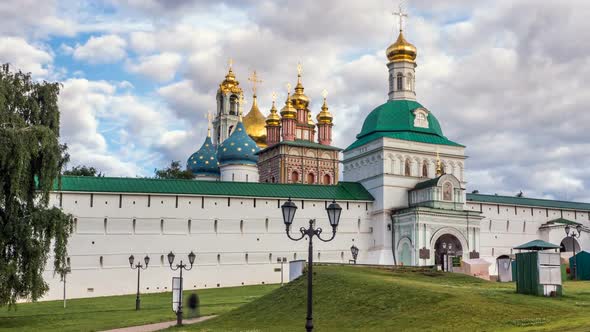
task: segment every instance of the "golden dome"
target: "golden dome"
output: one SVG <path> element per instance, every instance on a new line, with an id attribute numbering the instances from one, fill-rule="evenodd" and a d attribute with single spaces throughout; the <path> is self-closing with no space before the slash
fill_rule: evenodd
<path id="1" fill-rule="evenodd" d="M 404 37 L 401 30 L 400 33 L 396 41 L 391 45 L 387 48 L 386 53 L 387 57 L 390 62 L 402 62 L 400 61 L 414 62 L 416 58 L 417 54 L 417 50 L 415 46 L 408 42 Z"/>
<path id="2" fill-rule="evenodd" d="M 218 92 L 227 93 L 231 93 L 242 94 L 242 90 L 239 86 L 239 82 L 236 79 L 231 67 L 230 66 L 228 74 L 226 75 L 224 80 L 220 85 Z"/>
<path id="3" fill-rule="evenodd" d="M 293 106 L 292 100 L 290 94 L 288 94 L 287 99 L 285 102 L 285 106 L 281 109 L 280 113 L 282 118 L 289 119 L 296 119 L 297 113 L 296 109 Z"/>
<path id="4" fill-rule="evenodd" d="M 326 100 L 326 96 L 324 96 L 324 101 L 322 107 L 321 106 L 322 111 L 318 114 L 316 118 L 318 122 L 318 124 L 332 124 L 333 122 L 333 117 L 329 111 L 328 112 L 328 108 Z"/>
<path id="5" fill-rule="evenodd" d="M 253 95 L 253 101 L 251 109 L 249 113 L 244 117 L 242 121 L 245 127 L 247 134 L 255 141 L 258 146 L 262 148 L 266 147 L 266 127 L 265 129 L 266 120 L 265 116 L 261 112 L 258 107 L 257 103 L 257 99 L 256 95 Z"/>
<path id="6" fill-rule="evenodd" d="M 269 116 L 266 119 L 266 125 L 269 126 L 280 126 L 280 118 L 277 112 L 276 105 L 275 107 L 275 102 L 273 99 L 272 105 Z"/>
<path id="7" fill-rule="evenodd" d="M 298 79 L 294 94 L 293 93 L 292 100 L 293 106 L 297 109 L 305 109 L 308 107 L 310 99 L 304 94 L 304 88 L 301 82 L 301 75 L 302 69 L 301 64 L 298 64 Z"/>

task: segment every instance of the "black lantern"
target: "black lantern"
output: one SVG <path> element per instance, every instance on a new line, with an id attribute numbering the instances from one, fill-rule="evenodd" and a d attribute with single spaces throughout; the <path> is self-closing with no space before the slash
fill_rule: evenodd
<path id="1" fill-rule="evenodd" d="M 581 234 L 582 229 L 582 225 L 580 224 L 579 223 L 576 227 L 576 232 L 577 230 L 578 234 Z"/>
<path id="2" fill-rule="evenodd" d="M 194 253 L 194 252 L 191 251 L 188 256 L 190 265 L 192 266 L 194 263 L 196 256 Z"/>
<path id="3" fill-rule="evenodd" d="M 296 214 L 297 206 L 291 201 L 290 197 L 282 206 L 283 219 L 286 226 L 288 227 L 293 223 L 295 212 Z"/>
<path id="4" fill-rule="evenodd" d="M 352 245 L 351 248 L 350 248 L 354 263 L 356 264 L 356 262 L 359 251 L 358 247 L 357 247 L 354 245 Z"/>
<path id="5" fill-rule="evenodd" d="M 327 211 L 330 224 L 334 229 L 338 226 L 340 217 L 341 215 L 342 208 L 334 201 L 328 206 Z"/>
<path id="6" fill-rule="evenodd" d="M 132 255 L 130 256 L 129 257 L 129 262 L 130 266 L 133 266 L 134 260 L 134 256 Z"/>
<path id="7" fill-rule="evenodd" d="M 571 229 L 569 225 L 566 225 L 565 230 L 566 235 L 569 235 Z"/>
<path id="8" fill-rule="evenodd" d="M 168 261 L 170 266 L 172 266 L 173 262 L 174 262 L 175 256 L 173 252 L 171 251 L 167 256 Z"/>
<path id="9" fill-rule="evenodd" d="M 144 258 L 145 266 L 147 267 L 149 263 L 150 259 L 150 257 L 146 255 Z"/>

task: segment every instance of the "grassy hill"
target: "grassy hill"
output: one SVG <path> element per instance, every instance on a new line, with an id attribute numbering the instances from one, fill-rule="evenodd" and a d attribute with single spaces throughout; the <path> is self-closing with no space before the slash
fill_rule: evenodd
<path id="1" fill-rule="evenodd" d="M 394 271 L 381 269 L 349 266 L 318 266 L 314 272 L 314 322 L 316 331 L 544 331 L 563 330 L 567 327 L 567 331 L 590 331 L 590 282 L 567 282 L 564 287 L 564 298 L 545 298 L 516 294 L 514 283 L 505 284 L 485 281 L 466 276 L 446 273 L 405 270 Z M 196 325 L 183 327 L 182 330 L 206 331 L 304 331 L 306 308 L 306 278 L 300 278 L 295 281 L 260 298 L 209 321 Z"/>

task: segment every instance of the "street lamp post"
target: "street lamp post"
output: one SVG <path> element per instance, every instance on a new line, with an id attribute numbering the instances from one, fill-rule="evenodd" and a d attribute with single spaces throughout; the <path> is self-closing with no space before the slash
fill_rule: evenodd
<path id="1" fill-rule="evenodd" d="M 132 254 L 129 258 L 129 262 L 131 269 L 136 269 L 137 271 L 137 284 L 136 305 L 136 310 L 140 310 L 140 271 L 143 270 L 147 269 L 150 260 L 149 256 L 145 255 L 144 260 L 145 266 L 140 262 L 134 265 L 134 257 Z"/>
<path id="2" fill-rule="evenodd" d="M 577 268 L 577 261 L 575 244 L 576 244 L 575 238 L 579 238 L 581 234 L 582 228 L 582 227 L 579 223 L 573 231 L 568 224 L 565 228 L 566 236 L 570 238 L 571 238 L 571 243 L 572 243 L 574 259 L 573 270 L 572 269 L 573 275 L 573 279 L 577 281 L 577 274 L 576 276 Z"/>
<path id="3" fill-rule="evenodd" d="M 352 245 L 350 249 L 351 249 L 351 252 L 353 259 L 354 264 L 356 264 L 357 258 L 359 251 L 358 247 L 357 247 L 354 245 Z"/>
<path id="4" fill-rule="evenodd" d="M 189 253 L 188 257 L 190 265 L 190 268 L 187 268 L 187 264 L 186 266 L 181 259 L 180 264 L 178 264 L 174 267 L 172 266 L 175 258 L 175 254 L 171 251 L 167 256 L 170 267 L 172 271 L 180 270 L 180 293 L 178 307 L 176 314 L 177 316 L 177 326 L 182 326 L 182 291 L 183 291 L 182 287 L 183 283 L 182 274 L 183 269 L 187 271 L 191 270 L 193 266 L 196 256 L 192 251 Z"/>
<path id="5" fill-rule="evenodd" d="M 283 220 L 286 226 L 286 233 L 290 240 L 298 241 L 307 236 L 308 240 L 308 248 L 307 295 L 307 314 L 305 327 L 307 332 L 313 331 L 312 304 L 312 287 L 313 265 L 313 247 L 312 240 L 315 235 L 320 240 L 324 242 L 328 242 L 334 239 L 341 214 L 342 209 L 334 200 L 326 209 L 330 224 L 332 228 L 332 236 L 328 239 L 321 238 L 322 228 L 314 228 L 315 219 L 309 219 L 309 228 L 302 227 L 299 229 L 301 236 L 297 238 L 293 238 L 290 233 L 290 227 L 293 221 L 297 207 L 290 199 L 282 205 Z"/>
<path id="6" fill-rule="evenodd" d="M 71 273 L 71 267 L 69 263 L 69 261 L 66 266 L 62 271 L 63 289 L 63 304 L 64 310 L 66 307 L 66 277 L 68 273 Z"/>
<path id="7" fill-rule="evenodd" d="M 281 287 L 283 284 L 283 263 L 284 265 L 287 261 L 286 257 L 278 257 L 277 260 L 277 264 L 278 262 L 281 266 Z"/>

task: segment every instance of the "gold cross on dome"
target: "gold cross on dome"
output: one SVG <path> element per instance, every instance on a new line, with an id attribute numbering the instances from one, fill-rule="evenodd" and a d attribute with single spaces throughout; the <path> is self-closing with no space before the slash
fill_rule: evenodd
<path id="1" fill-rule="evenodd" d="M 287 93 L 289 94 L 291 90 L 291 84 L 289 83 L 286 84 Z"/>
<path id="2" fill-rule="evenodd" d="M 229 69 L 231 70 L 233 65 L 233 59 L 230 57 L 228 60 Z"/>
<path id="3" fill-rule="evenodd" d="M 274 90 L 272 93 L 272 101 L 275 102 L 276 100 L 277 94 Z"/>
<path id="4" fill-rule="evenodd" d="M 250 77 L 248 79 L 252 84 L 252 90 L 254 95 L 256 95 L 257 89 L 257 84 L 262 83 L 263 81 L 259 79 L 257 75 L 256 70 L 254 70 Z"/>
<path id="5" fill-rule="evenodd" d="M 302 70 L 302 66 L 300 62 L 298 62 L 297 67 L 297 71 L 299 76 L 301 76 L 302 72 L 303 68 Z"/>
<path id="6" fill-rule="evenodd" d="M 408 14 L 403 12 L 402 3 L 400 3 L 398 9 L 399 7 L 399 11 L 397 12 L 393 12 L 392 15 L 400 17 L 399 18 L 399 27 L 401 33 L 403 30 L 403 17 L 408 18 Z"/>
<path id="7" fill-rule="evenodd" d="M 322 95 L 324 99 L 326 99 L 328 94 L 328 92 L 325 88 L 322 92 Z"/>

